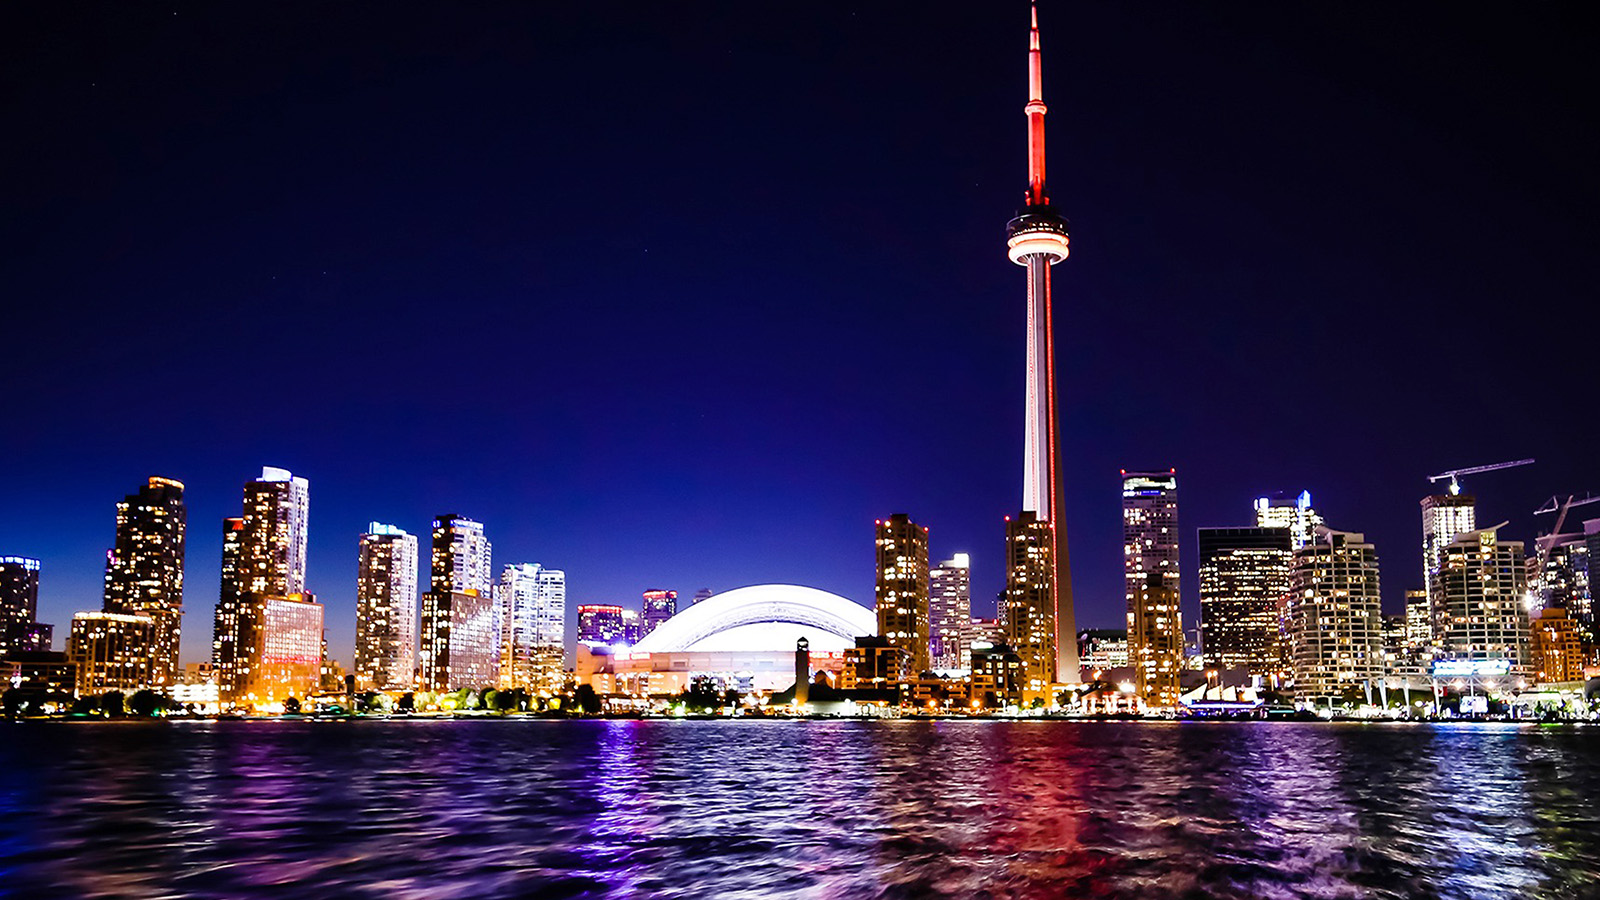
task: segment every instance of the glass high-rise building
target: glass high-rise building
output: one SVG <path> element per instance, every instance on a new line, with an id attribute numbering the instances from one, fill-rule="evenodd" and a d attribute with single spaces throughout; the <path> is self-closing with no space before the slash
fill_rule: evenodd
<path id="1" fill-rule="evenodd" d="M 584 644 L 609 646 L 624 641 L 624 628 L 623 609 L 620 605 L 600 604 L 585 604 L 577 607 L 577 640 Z"/>
<path id="2" fill-rule="evenodd" d="M 322 607 L 306 590 L 306 553 L 309 511 L 308 481 L 281 468 L 264 466 L 261 476 L 243 486 L 243 516 L 224 520 L 221 583 L 214 622 L 213 659 L 222 705 L 252 708 L 271 707 L 291 696 L 300 697 L 316 689 L 321 666 Z"/>
<path id="3" fill-rule="evenodd" d="M 43 647 L 38 646 L 34 627 L 36 623 L 40 567 L 40 560 L 29 557 L 5 556 L 0 558 L 0 659 L 12 651 L 49 650 L 48 637 Z"/>
<path id="4" fill-rule="evenodd" d="M 1259 498 L 1254 502 L 1255 524 L 1257 528 L 1287 528 L 1290 533 L 1292 550 L 1298 550 L 1312 540 L 1317 527 L 1324 525 L 1323 517 L 1312 507 L 1310 491 L 1303 491 L 1292 499 L 1281 495 Z"/>
<path id="5" fill-rule="evenodd" d="M 1375 548 L 1362 534 L 1336 531 L 1320 526 L 1313 541 L 1295 553 L 1285 616 L 1290 659 L 1297 698 L 1350 698 L 1356 690 L 1364 691 L 1384 676 L 1384 627 L 1380 604 L 1379 563 Z"/>
<path id="6" fill-rule="evenodd" d="M 1527 589 L 1523 542 L 1499 540 L 1495 527 L 1461 533 L 1440 549 L 1440 566 L 1434 581 L 1433 608 L 1442 611 L 1439 658 L 1454 660 L 1507 660 L 1514 675 L 1527 675 L 1530 669 L 1529 623 L 1523 600 Z"/>
<path id="7" fill-rule="evenodd" d="M 1130 661 L 1134 667 L 1136 689 L 1147 705 L 1163 707 L 1174 705 L 1178 702 L 1180 676 L 1184 662 L 1184 643 L 1180 604 L 1179 543 L 1176 478 L 1174 469 L 1164 471 L 1122 472 L 1124 559 Z"/>
<path id="8" fill-rule="evenodd" d="M 643 635 L 647 635 L 674 616 L 677 611 L 677 591 L 653 589 L 642 592 Z"/>
<path id="9" fill-rule="evenodd" d="M 437 517 L 433 523 L 429 591 L 423 596 L 419 650 L 419 666 L 422 686 L 429 690 L 451 690 L 492 685 L 499 679 L 501 621 L 493 595 L 492 548 L 480 523 L 453 513 Z"/>
<path id="10" fill-rule="evenodd" d="M 1440 566 L 1440 554 L 1443 548 L 1454 540 L 1456 536 L 1476 529 L 1475 498 L 1471 495 L 1448 493 L 1424 497 L 1420 502 L 1422 519 L 1423 588 L 1430 598 L 1433 621 L 1433 641 L 1439 642 L 1447 625 L 1447 612 L 1438 605 L 1435 586 Z"/>
<path id="11" fill-rule="evenodd" d="M 563 671 L 566 593 L 564 571 L 544 568 L 538 562 L 503 566 L 497 599 L 503 618 L 500 684 L 506 688 L 522 688 L 538 694 L 553 694 L 562 687 Z"/>
<path id="12" fill-rule="evenodd" d="M 395 690 L 410 688 L 414 681 L 416 658 L 418 602 L 418 544 L 416 536 L 394 526 L 373 522 L 359 540 L 356 630 L 354 672 L 358 688 Z"/>
<path id="13" fill-rule="evenodd" d="M 1289 589 L 1290 567 L 1293 551 L 1293 534 L 1288 527 L 1266 528 L 1203 528 L 1198 531 L 1202 650 L 1206 667 L 1247 669 L 1253 675 L 1270 676 L 1283 672 L 1280 608 Z"/>
<path id="14" fill-rule="evenodd" d="M 906 681 L 929 669 L 929 576 L 928 529 L 911 521 L 906 514 L 894 514 L 887 519 L 875 521 L 876 569 L 876 608 L 879 636 L 901 651 L 906 668 L 901 673 Z"/>
<path id="15" fill-rule="evenodd" d="M 147 646 L 150 653 L 148 683 L 163 688 L 177 683 L 181 674 L 180 651 L 186 524 L 183 483 L 172 479 L 150 476 L 146 485 L 117 504 L 115 544 L 107 554 L 103 603 L 104 612 L 132 616 L 145 616 L 153 622 L 153 633 Z"/>
<path id="16" fill-rule="evenodd" d="M 929 569 L 929 644 L 930 666 L 935 670 L 970 670 L 972 626 L 971 611 L 970 557 L 965 553 L 959 553 Z"/>

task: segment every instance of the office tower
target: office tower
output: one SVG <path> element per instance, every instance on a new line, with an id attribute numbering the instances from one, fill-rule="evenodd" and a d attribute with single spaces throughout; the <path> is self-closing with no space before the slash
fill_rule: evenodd
<path id="1" fill-rule="evenodd" d="M 117 504 L 115 542 L 107 554 L 103 606 L 106 613 L 148 617 L 154 624 L 154 634 L 149 642 L 149 684 L 162 689 L 178 682 L 184 570 L 186 511 L 183 497 L 184 485 L 174 479 L 149 477 L 146 486 Z"/>
<path id="2" fill-rule="evenodd" d="M 1007 225 L 1008 259 L 1027 270 L 1027 327 L 1025 381 L 1023 502 L 1021 515 L 1007 522 L 1007 547 L 1014 544 L 1018 529 L 1026 523 L 1031 533 L 1026 542 L 1048 542 L 1041 558 L 1050 565 L 1043 584 L 1027 584 L 1031 607 L 1024 616 L 1052 630 L 1049 642 L 1035 642 L 1033 651 L 1014 646 L 1027 671 L 1023 692 L 1037 698 L 1037 684 L 1078 680 L 1079 673 L 1066 528 L 1061 519 L 1063 501 L 1052 321 L 1051 267 L 1067 258 L 1069 251 L 1069 225 L 1050 202 L 1046 183 L 1044 118 L 1047 109 L 1042 99 L 1042 60 L 1036 8 L 1032 12 L 1028 60 L 1029 98 L 1024 108 L 1028 122 L 1028 183 L 1023 206 Z M 1030 663 L 1029 654 L 1046 645 L 1057 656 L 1049 661 L 1049 673 L 1041 673 L 1037 659 Z M 1036 582 L 1041 572 L 1028 573 Z"/>
<path id="3" fill-rule="evenodd" d="M 565 588 L 564 571 L 547 569 L 536 563 L 503 566 L 498 598 L 504 621 L 502 641 L 501 684 L 506 687 L 519 687 L 535 693 L 552 694 L 560 689 L 563 681 Z"/>
<path id="4" fill-rule="evenodd" d="M 416 537 L 395 526 L 372 522 L 358 541 L 358 574 L 354 672 L 359 689 L 403 690 L 412 687 L 416 660 L 418 601 L 418 543 Z"/>
<path id="5" fill-rule="evenodd" d="M 692 604 L 697 604 L 712 597 L 715 593 L 709 588 L 701 588 L 694 593 Z"/>
<path id="6" fill-rule="evenodd" d="M 1255 528 L 1203 528 L 1198 530 L 1202 647 L 1204 666 L 1224 669 L 1245 668 L 1253 675 L 1269 676 L 1281 672 L 1283 651 L 1280 626 L 1280 608 L 1288 591 L 1294 538 L 1290 527 L 1259 527 Z"/>
<path id="7" fill-rule="evenodd" d="M 492 587 L 492 548 L 480 523 L 455 514 L 445 514 L 433 520 L 430 589 L 423 598 L 419 650 L 419 666 L 423 689 L 439 691 L 490 685 L 498 681 L 500 627 Z"/>
<path id="8" fill-rule="evenodd" d="M 643 635 L 647 635 L 677 613 L 677 592 L 668 590 L 652 589 L 644 592 L 642 597 L 643 615 Z"/>
<path id="9" fill-rule="evenodd" d="M 1057 545 L 1052 536 L 1051 522 L 1041 521 L 1033 512 L 1023 511 L 1015 519 L 1008 518 L 1005 555 L 1006 585 L 1000 606 L 1004 641 L 1021 665 L 1017 688 L 1020 703 L 1053 705 L 1055 677 L 1061 657 L 1056 650 L 1056 620 L 1053 614 L 1054 587 L 1057 570 L 1052 556 Z M 1074 646 L 1070 661 L 1078 665 L 1074 634 Z M 978 662 L 974 656 L 973 665 L 976 673 Z"/>
<path id="10" fill-rule="evenodd" d="M 298 592 L 286 596 L 246 593 L 241 603 L 238 628 L 240 655 L 231 692 L 224 695 L 224 701 L 247 708 L 270 709 L 279 707 L 289 698 L 302 699 L 319 690 L 324 659 L 324 608 L 310 593 Z"/>
<path id="11" fill-rule="evenodd" d="M 608 646 L 622 641 L 624 637 L 623 610 L 622 606 L 601 604 L 589 604 L 577 606 L 578 623 L 576 640 L 583 643 Z"/>
<path id="12" fill-rule="evenodd" d="M 931 667 L 936 670 L 970 670 L 970 645 L 972 632 L 969 554 L 959 553 L 929 570 L 929 651 Z"/>
<path id="13" fill-rule="evenodd" d="M 906 514 L 894 514 L 889 519 L 876 521 L 876 607 L 879 635 L 904 652 L 908 664 L 905 675 L 913 679 L 929 667 L 929 582 L 928 529 L 913 523 Z"/>
<path id="14" fill-rule="evenodd" d="M 1124 560 L 1130 661 L 1134 664 L 1136 689 L 1147 705 L 1170 706 L 1177 703 L 1179 677 L 1184 663 L 1183 630 L 1179 605 L 1179 542 L 1175 469 L 1162 472 L 1122 472 L 1122 493 L 1124 536 Z"/>
<path id="15" fill-rule="evenodd" d="M 1423 650 L 1432 646 L 1433 636 L 1433 620 L 1429 598 L 1426 590 L 1407 590 L 1405 594 L 1405 622 L 1407 647 L 1412 650 Z"/>
<path id="16" fill-rule="evenodd" d="M 285 469 L 264 466 L 260 478 L 245 485 L 244 498 L 243 533 L 240 537 L 239 566 L 241 593 L 280 596 L 304 593 L 306 588 L 306 548 L 309 508 L 307 479 L 293 476 Z"/>
<path id="17" fill-rule="evenodd" d="M 1360 533 L 1339 532 L 1321 525 L 1311 542 L 1294 554 L 1290 591 L 1285 608 L 1289 654 L 1297 698 L 1352 699 L 1355 691 L 1364 691 L 1383 674 L 1383 625 L 1380 606 L 1379 562 L 1375 549 Z"/>
<path id="18" fill-rule="evenodd" d="M 225 518 L 222 527 L 222 547 L 219 597 L 214 614 L 212 652 L 213 673 L 222 699 L 226 701 L 233 685 L 237 684 L 241 653 L 239 642 L 239 619 L 242 600 L 242 542 L 244 535 L 244 518 Z"/>
<path id="19" fill-rule="evenodd" d="M 1529 582 L 1535 610 L 1555 607 L 1567 610 L 1571 619 L 1575 622 L 1587 624 L 1593 621 L 1589 564 L 1589 547 L 1585 535 L 1572 534 L 1541 538 L 1548 546 L 1543 558 L 1543 566 L 1539 569 L 1537 556 L 1532 562 L 1529 572 Z"/>
<path id="20" fill-rule="evenodd" d="M 1522 541 L 1499 541 L 1496 527 L 1462 532 L 1441 547 L 1431 603 L 1436 612 L 1442 612 L 1439 658 L 1454 660 L 1508 660 L 1512 674 L 1527 674 L 1530 667 L 1529 628 L 1524 602 L 1527 586 Z"/>
<path id="21" fill-rule="evenodd" d="M 1565 608 L 1552 607 L 1544 610 L 1531 623 L 1531 667 L 1534 678 L 1541 683 L 1579 682 L 1584 678 L 1582 644 L 1577 631 Z"/>
<path id="22" fill-rule="evenodd" d="M 973 617 L 971 621 L 970 641 L 974 645 L 981 645 L 994 646 L 1006 643 L 1005 633 L 1006 629 L 1003 615 L 995 618 Z M 1001 593 L 1002 605 L 1004 592 Z"/>
<path id="23" fill-rule="evenodd" d="M 44 637 L 44 646 L 38 646 L 39 636 L 36 626 L 40 563 L 38 559 L 16 556 L 0 557 L 0 658 L 13 651 L 49 650 L 49 636 Z"/>
<path id="24" fill-rule="evenodd" d="M 263 467 L 261 476 L 243 486 L 243 516 L 224 520 L 221 583 L 214 622 L 213 655 L 223 706 L 268 707 L 315 689 L 321 661 L 322 606 L 305 590 L 307 533 L 309 513 L 308 481 L 278 467 Z M 315 620 L 310 649 L 305 632 Z"/>
<path id="25" fill-rule="evenodd" d="M 154 685 L 153 645 L 157 637 L 157 624 L 151 616 L 101 612 L 79 612 L 72 619 L 67 646 L 67 659 L 76 666 L 76 691 L 81 696 L 99 695 L 113 690 L 129 694 Z"/>
<path id="26" fill-rule="evenodd" d="M 1424 497 L 1421 501 L 1423 545 L 1423 590 L 1429 594 L 1433 617 L 1433 640 L 1438 643 L 1447 625 L 1447 612 L 1437 605 L 1437 593 L 1434 586 L 1440 566 L 1439 556 L 1443 547 L 1453 541 L 1458 534 L 1475 530 L 1475 498 L 1470 495 L 1448 493 Z"/>
<path id="27" fill-rule="evenodd" d="M 1311 496 L 1309 491 L 1303 491 L 1292 499 L 1280 495 L 1258 498 L 1254 504 L 1256 528 L 1287 528 L 1291 537 L 1291 550 L 1296 551 L 1312 540 L 1317 527 L 1324 525 L 1323 517 L 1311 507 Z"/>

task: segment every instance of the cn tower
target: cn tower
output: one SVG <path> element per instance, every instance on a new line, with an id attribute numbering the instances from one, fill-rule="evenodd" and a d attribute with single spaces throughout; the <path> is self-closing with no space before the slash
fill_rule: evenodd
<path id="1" fill-rule="evenodd" d="M 1048 590 L 1035 582 L 1039 604 L 1036 621 L 1053 631 L 1054 659 L 1038 661 L 1053 670 L 1056 682 L 1078 682 L 1079 666 L 1066 531 L 1061 519 L 1063 490 L 1059 474 L 1060 452 L 1052 324 L 1051 267 L 1069 257 L 1069 225 L 1050 203 L 1046 182 L 1044 117 L 1047 109 L 1042 97 L 1042 70 L 1037 5 L 1032 6 L 1028 58 L 1029 98 L 1024 108 L 1028 121 L 1028 185 L 1023 206 L 1007 225 L 1008 258 L 1027 271 L 1027 331 L 1022 518 L 1044 525 L 1042 539 L 1052 547 L 1042 548 L 1046 571 L 1035 576 L 1051 575 Z"/>

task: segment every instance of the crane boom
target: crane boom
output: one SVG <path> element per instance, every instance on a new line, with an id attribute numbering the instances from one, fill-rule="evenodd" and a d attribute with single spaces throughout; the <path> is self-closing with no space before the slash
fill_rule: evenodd
<path id="1" fill-rule="evenodd" d="M 1450 480 L 1450 494 L 1459 494 L 1460 490 L 1458 476 L 1481 473 L 1516 467 L 1535 463 L 1534 459 L 1525 459 L 1480 466 L 1469 467 L 1446 471 L 1437 475 L 1428 476 L 1429 482 L 1436 482 L 1446 479 Z"/>

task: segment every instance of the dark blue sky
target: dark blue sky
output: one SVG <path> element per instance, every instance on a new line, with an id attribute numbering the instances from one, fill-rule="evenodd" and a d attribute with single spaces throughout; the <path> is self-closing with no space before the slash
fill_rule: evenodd
<path id="1" fill-rule="evenodd" d="M 1025 3 L 13 5 L 1 10 L 0 293 L 5 299 L 6 499 L 0 506 L 0 552 L 42 557 L 41 616 L 63 632 L 73 610 L 97 608 L 115 501 L 152 473 L 184 479 L 191 503 L 185 659 L 203 659 L 217 587 L 220 518 L 239 513 L 241 484 L 270 464 L 311 480 L 310 586 L 326 601 L 333 654 L 349 661 L 357 536 L 372 518 L 424 533 L 433 515 L 453 511 L 485 521 L 499 562 L 537 561 L 567 569 L 573 602 L 635 602 L 641 590 L 798 581 L 871 603 L 873 518 L 902 510 L 930 528 L 935 557 L 970 551 L 980 611 L 999 589 L 1002 518 L 1020 503 L 1023 279 L 1003 255 L 1003 227 L 1024 188 Z M 1600 488 L 1593 462 L 1597 120 L 1594 59 L 1578 4 L 1485 8 L 1455 4 L 1069 4 L 1042 6 L 1052 194 L 1074 224 L 1073 258 L 1055 270 L 1067 518 L 1082 625 L 1122 621 L 1118 468 L 1178 467 L 1186 576 L 1193 575 L 1195 526 L 1246 524 L 1252 496 L 1308 488 L 1331 524 L 1377 541 L 1389 608 L 1419 581 L 1418 502 L 1433 471 L 1532 455 L 1539 465 L 1471 480 L 1486 522 L 1511 519 L 1513 537 L 1533 536 L 1532 509 L 1553 492 Z"/>

